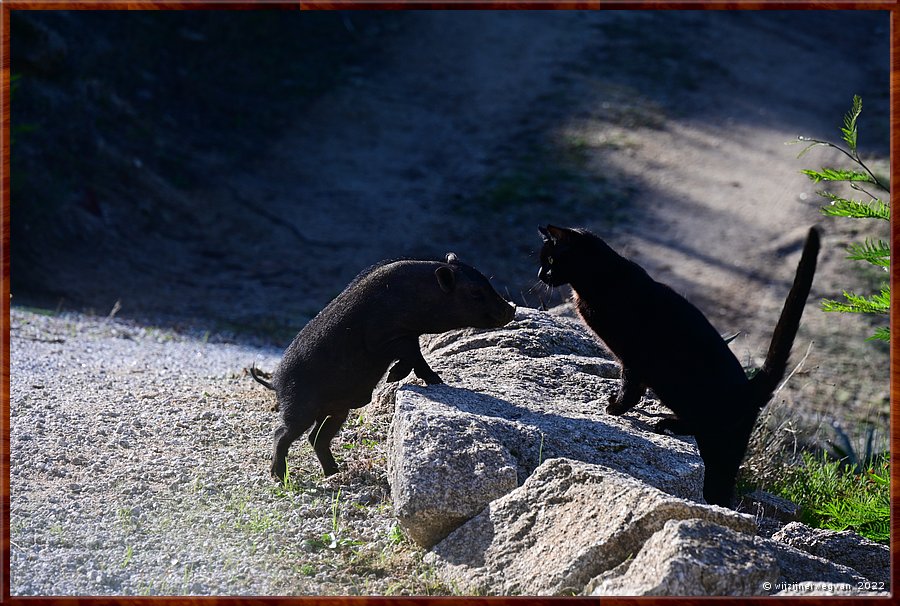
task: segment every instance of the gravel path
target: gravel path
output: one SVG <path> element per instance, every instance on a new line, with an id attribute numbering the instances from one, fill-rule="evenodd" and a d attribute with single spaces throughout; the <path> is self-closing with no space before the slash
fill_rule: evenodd
<path id="1" fill-rule="evenodd" d="M 52 317 L 13 309 L 11 316 L 11 591 L 12 595 L 161 594 L 281 594 L 426 593 L 435 589 L 417 553 L 394 527 L 385 475 L 383 444 L 387 424 L 377 418 L 353 418 L 334 444 L 345 470 L 324 482 L 309 446 L 300 440 L 291 451 L 295 485 L 290 491 L 277 488 L 268 476 L 268 453 L 274 424 L 273 397 L 244 373 L 252 362 L 271 370 L 280 356 L 279 351 L 217 343 L 109 320 L 72 315 Z"/>

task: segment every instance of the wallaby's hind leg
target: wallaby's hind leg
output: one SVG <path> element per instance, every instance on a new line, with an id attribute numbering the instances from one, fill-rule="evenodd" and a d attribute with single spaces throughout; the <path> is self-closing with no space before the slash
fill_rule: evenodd
<path id="1" fill-rule="evenodd" d="M 694 435 L 694 429 L 690 424 L 676 416 L 667 416 L 658 421 L 654 427 L 655 432 L 661 434 L 668 430 L 675 435 Z"/>
<path id="2" fill-rule="evenodd" d="M 348 416 L 349 410 L 331 414 L 323 417 L 317 420 L 315 425 L 309 435 L 308 439 L 313 448 L 326 476 L 332 475 L 338 471 L 338 466 L 330 450 L 330 445 L 332 440 L 336 435 L 342 426 Z"/>
<path id="3" fill-rule="evenodd" d="M 284 482 L 287 470 L 286 459 L 288 451 L 292 443 L 301 436 L 306 429 L 312 424 L 312 419 L 305 421 L 296 421 L 290 422 L 286 420 L 275 431 L 272 461 L 270 470 L 273 477 L 282 482 Z"/>
<path id="4" fill-rule="evenodd" d="M 735 427 L 732 432 L 723 432 L 717 428 L 711 429 L 705 428 L 697 431 L 696 436 L 699 451 L 705 467 L 703 494 L 707 503 L 732 508 L 737 473 L 744 456 L 752 427 L 753 416 L 749 425 Z"/>

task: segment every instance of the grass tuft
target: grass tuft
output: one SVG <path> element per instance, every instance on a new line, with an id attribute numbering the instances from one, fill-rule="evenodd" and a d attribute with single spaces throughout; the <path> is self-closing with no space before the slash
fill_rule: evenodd
<path id="1" fill-rule="evenodd" d="M 784 466 L 781 478 L 765 488 L 801 506 L 801 521 L 810 526 L 838 531 L 851 530 L 869 539 L 886 545 L 890 535 L 890 515 L 889 458 L 886 453 L 873 457 L 859 473 L 841 460 L 824 453 L 818 456 L 804 452 L 800 465 Z"/>

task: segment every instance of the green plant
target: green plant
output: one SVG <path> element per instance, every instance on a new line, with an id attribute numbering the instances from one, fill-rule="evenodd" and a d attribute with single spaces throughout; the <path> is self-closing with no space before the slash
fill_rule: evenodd
<path id="1" fill-rule="evenodd" d="M 874 449 L 875 427 L 870 425 L 866 429 L 864 446 L 855 448 L 846 432 L 839 425 L 833 425 L 835 439 L 829 443 L 832 454 L 846 467 L 858 474 L 864 473 L 871 465 L 876 456 Z"/>
<path id="2" fill-rule="evenodd" d="M 267 532 L 281 522 L 281 517 L 277 512 L 269 513 L 251 506 L 250 501 L 250 496 L 246 494 L 233 495 L 224 506 L 227 511 L 235 514 L 230 525 L 237 530 L 253 534 L 261 534 Z"/>
<path id="3" fill-rule="evenodd" d="M 131 533 L 136 529 L 137 525 L 134 519 L 132 509 L 127 507 L 120 507 L 117 511 L 117 518 L 123 530 L 127 533 Z"/>
<path id="4" fill-rule="evenodd" d="M 339 488 L 337 492 L 333 494 L 332 501 L 332 532 L 336 535 L 338 531 L 339 523 L 338 519 L 339 517 L 339 508 L 340 502 L 341 488 Z"/>
<path id="5" fill-rule="evenodd" d="M 815 183 L 833 183 L 842 182 L 848 184 L 849 188 L 864 195 L 865 199 L 852 199 L 824 190 L 817 193 L 830 202 L 821 209 L 824 215 L 829 216 L 890 221 L 890 209 L 889 202 L 872 193 L 870 188 L 890 196 L 889 184 L 880 179 L 861 159 L 858 152 L 858 131 L 857 122 L 862 110 L 862 99 L 855 95 L 850 109 L 844 117 L 844 123 L 841 132 L 846 148 L 830 142 L 801 136 L 791 143 L 808 143 L 798 155 L 799 159 L 814 147 L 823 146 L 838 150 L 850 159 L 856 168 L 840 169 L 824 167 L 820 170 L 805 169 L 801 171 Z M 879 293 L 866 296 L 847 291 L 843 291 L 844 301 L 824 300 L 822 304 L 823 311 L 847 313 L 888 314 L 890 304 L 890 286 L 884 283 Z M 890 260 L 890 247 L 888 242 L 867 240 L 848 247 L 848 259 L 862 261 L 888 271 Z M 890 341 L 889 327 L 881 326 L 867 340 Z"/>
<path id="6" fill-rule="evenodd" d="M 874 456 L 862 472 L 858 473 L 842 461 L 824 454 L 819 457 L 803 452 L 801 465 L 785 467 L 785 472 L 769 489 L 801 506 L 801 521 L 811 526 L 836 530 L 850 529 L 872 540 L 886 544 L 889 538 L 890 521 L 889 458 L 885 455 Z"/>
<path id="7" fill-rule="evenodd" d="M 389 531 L 388 535 L 388 539 L 390 544 L 395 545 L 402 543 L 405 539 L 405 535 L 399 524 L 394 524 Z"/>
<path id="8" fill-rule="evenodd" d="M 279 482 L 273 486 L 271 490 L 278 497 L 287 497 L 302 492 L 302 488 L 298 482 L 292 477 L 289 462 L 285 461 L 285 475 L 283 482 Z"/>
<path id="9" fill-rule="evenodd" d="M 363 544 L 361 541 L 351 539 L 347 537 L 340 536 L 340 521 L 339 523 L 341 487 L 337 492 L 332 494 L 331 503 L 331 531 L 323 534 L 319 538 L 313 539 L 308 539 L 305 543 L 312 548 L 317 550 L 325 548 L 332 549 L 348 546 L 357 546 Z"/>

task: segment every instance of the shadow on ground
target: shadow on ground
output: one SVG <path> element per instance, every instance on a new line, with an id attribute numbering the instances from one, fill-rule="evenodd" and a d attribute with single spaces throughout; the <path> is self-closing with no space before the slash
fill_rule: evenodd
<path id="1" fill-rule="evenodd" d="M 11 20 L 12 112 L 12 303 L 107 314 L 118 304 L 120 317 L 283 344 L 361 269 L 380 259 L 404 256 L 439 257 L 451 249 L 492 277 L 496 288 L 520 304 L 540 304 L 533 290 L 539 223 L 582 224 L 628 240 L 629 233 L 716 266 L 738 279 L 773 280 L 669 229 L 647 228 L 662 205 L 680 205 L 682 213 L 700 212 L 678 195 L 647 202 L 641 192 L 652 191 L 662 168 L 644 164 L 632 175 L 603 159 L 623 159 L 676 124 L 692 125 L 706 133 L 787 132 L 832 137 L 853 93 L 864 95 L 868 150 L 887 155 L 888 17 L 882 12 L 472 12 L 344 13 L 240 12 L 128 13 L 17 11 Z M 703 167 L 691 166 L 698 190 L 705 188 Z M 702 151 L 709 142 L 684 140 L 685 147 Z M 723 213 L 707 216 L 710 223 L 734 221 Z M 774 166 L 793 161 L 790 154 L 770 160 Z M 702 292 L 704 284 L 691 280 L 683 286 Z M 778 285 L 789 277 L 777 268 Z"/>

